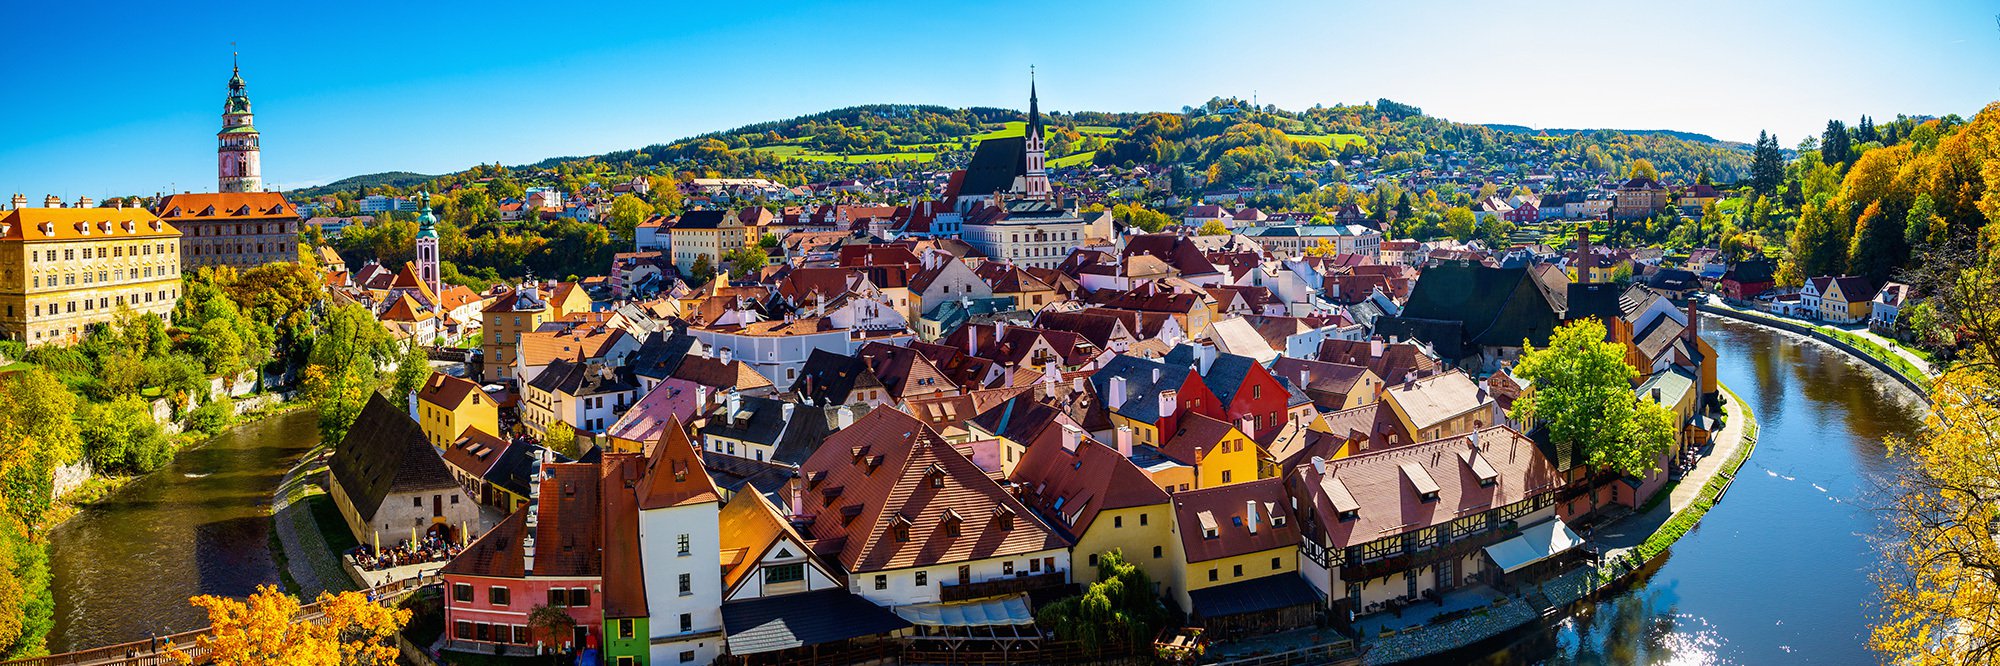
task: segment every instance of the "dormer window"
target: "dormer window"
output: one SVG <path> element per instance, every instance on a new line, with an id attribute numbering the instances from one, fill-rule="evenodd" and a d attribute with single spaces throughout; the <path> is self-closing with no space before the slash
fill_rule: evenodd
<path id="1" fill-rule="evenodd" d="M 940 489 L 944 487 L 945 474 L 942 467 L 934 464 L 927 474 L 927 481 L 930 487 L 936 489 Z"/>
<path id="2" fill-rule="evenodd" d="M 949 538 L 958 538 L 961 534 L 963 521 L 955 511 L 948 511 L 944 521 L 945 535 Z"/>
<path id="3" fill-rule="evenodd" d="M 909 526 L 905 524 L 899 524 L 894 527 L 894 535 L 897 542 L 908 542 L 910 538 Z"/>
<path id="4" fill-rule="evenodd" d="M 1340 511 L 1338 514 L 1338 519 L 1343 522 L 1353 521 L 1358 519 L 1358 509 L 1350 509 L 1352 510 Z"/>

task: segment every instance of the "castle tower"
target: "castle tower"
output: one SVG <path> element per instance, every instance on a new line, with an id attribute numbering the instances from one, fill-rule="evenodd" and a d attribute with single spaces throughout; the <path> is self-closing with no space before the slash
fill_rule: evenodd
<path id="1" fill-rule="evenodd" d="M 263 192 L 261 179 L 259 135 L 253 124 L 251 106 L 239 68 L 234 65 L 223 115 L 223 128 L 218 134 L 218 187 L 220 192 Z"/>
<path id="2" fill-rule="evenodd" d="M 1025 199 L 1047 201 L 1054 197 L 1045 170 L 1045 154 L 1043 126 L 1039 112 L 1032 67 L 1030 105 L 1025 140 Z"/>
<path id="3" fill-rule="evenodd" d="M 439 239 L 435 227 L 436 219 L 429 202 L 430 198 L 427 192 L 420 192 L 419 199 L 420 216 L 419 221 L 420 227 L 416 235 L 415 244 L 418 279 L 431 289 L 431 293 L 441 299 L 441 275 L 439 253 Z M 434 305 L 442 308 L 441 302 Z"/>

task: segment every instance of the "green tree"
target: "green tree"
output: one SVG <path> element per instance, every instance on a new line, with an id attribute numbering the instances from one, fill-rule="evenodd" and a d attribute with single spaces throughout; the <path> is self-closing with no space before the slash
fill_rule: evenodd
<path id="1" fill-rule="evenodd" d="M 376 386 L 379 364 L 387 362 L 393 355 L 393 346 L 388 333 L 364 306 L 348 304 L 330 310 L 314 343 L 307 366 L 302 374 L 302 390 L 318 410 L 322 441 L 330 443 L 340 441 Z"/>
<path id="2" fill-rule="evenodd" d="M 722 258 L 729 266 L 729 272 L 732 279 L 740 280 L 764 267 L 768 260 L 765 250 L 760 246 L 750 246 L 734 250 L 726 254 Z"/>
<path id="3" fill-rule="evenodd" d="M 1551 335 L 1549 347 L 1535 349 L 1526 343 L 1515 373 L 1533 384 L 1535 390 L 1514 402 L 1513 418 L 1547 428 L 1551 441 L 1577 452 L 1589 467 L 1628 476 L 1643 476 L 1656 470 L 1657 459 L 1672 445 L 1675 430 L 1671 413 L 1653 402 L 1640 399 L 1631 385 L 1638 372 L 1625 362 L 1625 348 L 1606 340 L 1605 326 L 1592 317 L 1561 326 Z"/>
<path id="4" fill-rule="evenodd" d="M 1914 250 L 1944 240 L 1939 233 L 1946 227 L 1938 215 L 1935 200 L 1927 193 L 1917 194 L 1910 209 L 1906 214 L 1904 236 L 1906 246 Z"/>
<path id="5" fill-rule="evenodd" d="M 79 413 L 79 426 L 86 459 L 98 470 L 133 474 L 149 472 L 162 466 L 172 458 L 171 440 L 153 417 L 149 403 L 133 395 L 124 395 L 110 402 L 86 404 Z"/>
<path id="6" fill-rule="evenodd" d="M 579 444 L 576 430 L 567 421 L 557 420 L 546 429 L 542 444 L 550 450 L 574 460 L 580 458 Z"/>
<path id="7" fill-rule="evenodd" d="M 1851 157 L 1851 141 L 1850 136 L 1843 122 L 1839 120 L 1829 120 L 1820 140 L 1820 154 L 1823 162 L 1829 165 L 1837 166 L 1848 162 Z"/>
<path id="8" fill-rule="evenodd" d="M 405 342 L 404 347 L 397 361 L 398 365 L 394 375 L 393 386 L 393 396 L 400 400 L 421 388 L 432 372 L 426 350 L 413 337 Z"/>
<path id="9" fill-rule="evenodd" d="M 52 481 L 55 468 L 78 461 L 83 450 L 75 417 L 79 400 L 55 375 L 35 366 L 0 379 L 0 508 L 22 525 L 37 526 L 51 505 L 53 492 Z"/>
<path id="10" fill-rule="evenodd" d="M 1453 207 L 1445 210 L 1443 225 L 1444 232 L 1453 238 L 1460 240 L 1472 240 L 1476 232 L 1476 216 L 1470 209 L 1462 207 Z"/>
<path id="11" fill-rule="evenodd" d="M 1163 606 L 1153 591 L 1153 585 L 1145 571 L 1126 559 L 1120 550 L 1115 549 L 1098 557 L 1098 581 L 1091 584 L 1083 594 L 1060 599 L 1037 610 L 1036 619 L 1042 626 L 1051 627 L 1060 639 L 1081 643 L 1089 652 L 1098 653 L 1107 647 L 1118 646 L 1133 647 L 1147 644 L 1165 622 L 1167 616 Z"/>
<path id="12" fill-rule="evenodd" d="M 1776 137 L 1761 131 L 1754 148 L 1751 167 L 1750 182 L 1752 189 L 1760 195 L 1771 196 L 1776 194 L 1783 181 L 1785 168 L 1783 155 Z"/>
<path id="13" fill-rule="evenodd" d="M 696 285 L 705 284 L 715 276 L 715 268 L 708 254 L 699 254 L 690 268 L 689 281 Z"/>
<path id="14" fill-rule="evenodd" d="M 628 193 L 619 195 L 612 203 L 608 218 L 614 237 L 622 244 L 629 244 L 636 241 L 636 227 L 655 212 L 654 206 L 634 195 Z"/>

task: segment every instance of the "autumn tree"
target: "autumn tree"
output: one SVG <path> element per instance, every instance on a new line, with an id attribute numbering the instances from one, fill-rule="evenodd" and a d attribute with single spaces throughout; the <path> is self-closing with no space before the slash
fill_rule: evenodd
<path id="1" fill-rule="evenodd" d="M 632 244 L 636 238 L 636 227 L 655 212 L 654 206 L 634 195 L 628 193 L 619 195 L 613 202 L 608 217 L 613 236 L 619 243 Z"/>
<path id="2" fill-rule="evenodd" d="M 1606 341 L 1606 328 L 1593 317 L 1561 326 L 1551 335 L 1549 347 L 1536 349 L 1526 342 L 1515 374 L 1531 382 L 1535 390 L 1516 401 L 1511 414 L 1514 419 L 1547 428 L 1551 440 L 1576 452 L 1590 468 L 1640 478 L 1655 471 L 1659 459 L 1675 440 L 1675 416 L 1657 403 L 1639 398 L 1632 386 L 1639 373 L 1625 362 L 1625 347 Z"/>
<path id="3" fill-rule="evenodd" d="M 567 422 L 562 420 L 557 420 L 546 428 L 542 444 L 548 449 L 571 459 L 579 459 L 581 454 L 576 429 Z"/>
<path id="4" fill-rule="evenodd" d="M 53 472 L 58 467 L 75 462 L 82 454 L 82 441 L 75 418 L 79 401 L 55 375 L 40 367 L 32 367 L 0 379 L 0 506 L 10 518 L 25 526 L 37 526 L 51 505 Z"/>
<path id="5" fill-rule="evenodd" d="M 212 633 L 197 638 L 195 653 L 203 654 L 203 662 L 226 666 L 277 664 L 304 666 L 394 665 L 398 652 L 393 636 L 410 620 L 412 610 L 392 609 L 372 602 L 361 592 L 322 593 L 317 600 L 321 617 L 313 621 L 296 621 L 302 606 L 296 598 L 280 592 L 276 586 L 265 585 L 245 601 L 209 595 L 196 596 L 189 602 L 205 610 L 213 627 Z M 167 654 L 178 664 L 194 664 L 196 656 L 174 645 Z"/>
<path id="6" fill-rule="evenodd" d="M 1659 173 L 1651 161 L 1644 158 L 1640 158 L 1633 161 L 1628 170 L 1628 177 L 1633 178 L 1657 181 L 1659 178 Z"/>
<path id="7" fill-rule="evenodd" d="M 1993 525 L 2000 516 L 2000 459 L 1991 455 L 2000 445 L 2000 378 L 1990 366 L 1964 366 L 1946 372 L 1931 384 L 1932 407 L 1919 430 L 1911 437 L 1889 439 L 1890 455 L 1910 462 L 1899 467 L 1892 482 L 1895 494 L 1887 512 L 1896 528 L 1881 546 L 1890 563 L 1874 574 L 1884 603 L 1882 616 L 1871 632 L 1869 644 L 1891 663 L 1929 666 L 2000 663 L 2000 546 L 1994 538 Z"/>
<path id="8" fill-rule="evenodd" d="M 1476 217 L 1470 209 L 1462 207 L 1453 207 L 1446 211 L 1444 217 L 1444 232 L 1454 238 L 1460 240 L 1472 240 L 1476 232 Z"/>
<path id="9" fill-rule="evenodd" d="M 1195 234 L 1201 236 L 1227 236 L 1231 233 L 1227 227 L 1218 220 L 1208 220 L 1201 225 Z"/>

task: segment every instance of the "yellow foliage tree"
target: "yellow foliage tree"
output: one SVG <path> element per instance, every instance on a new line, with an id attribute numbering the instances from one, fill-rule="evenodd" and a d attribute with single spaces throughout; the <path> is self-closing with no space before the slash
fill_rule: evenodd
<path id="1" fill-rule="evenodd" d="M 315 621 L 294 621 L 302 607 L 297 599 L 278 590 L 275 586 L 265 585 L 245 601 L 206 595 L 194 597 L 191 603 L 206 610 L 214 630 L 210 635 L 198 638 L 194 654 L 173 647 L 168 654 L 178 664 L 193 664 L 197 653 L 203 655 L 206 661 L 223 666 L 251 665 L 312 666 L 385 665 L 394 664 L 398 652 L 391 639 L 412 616 L 408 609 L 392 609 L 370 602 L 361 592 L 323 593 L 318 599 L 320 618 Z"/>
<path id="2" fill-rule="evenodd" d="M 1217 220 L 1208 220 L 1199 227 L 1196 234 L 1200 236 L 1225 236 L 1230 235 L 1230 231 L 1224 224 Z"/>

